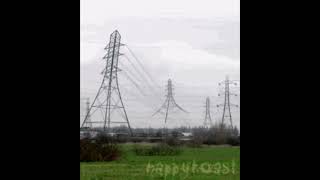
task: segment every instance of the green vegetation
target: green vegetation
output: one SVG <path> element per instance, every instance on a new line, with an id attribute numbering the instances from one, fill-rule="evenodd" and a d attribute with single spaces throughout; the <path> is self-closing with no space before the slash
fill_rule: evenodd
<path id="1" fill-rule="evenodd" d="M 115 160 L 120 157 L 121 151 L 118 145 L 110 138 L 106 136 L 99 136 L 94 140 L 88 139 L 84 139 L 80 140 L 80 162 L 93 162 L 110 161 Z"/>
<path id="2" fill-rule="evenodd" d="M 134 145 L 133 147 L 133 151 L 134 151 L 136 155 L 143 156 L 170 156 L 179 155 L 181 152 L 181 148 L 179 147 L 170 146 L 164 143 L 162 143 L 152 146 L 138 145 Z"/>
<path id="3" fill-rule="evenodd" d="M 198 148 L 182 147 L 182 151 L 180 154 L 172 156 L 145 156 L 137 155 L 134 151 L 134 145 L 130 144 L 122 144 L 120 146 L 122 150 L 122 156 L 117 160 L 109 162 L 86 162 L 80 163 L 80 180 L 135 180 L 168 179 L 178 180 L 182 179 L 191 180 L 202 180 L 211 179 L 224 180 L 236 180 L 240 179 L 240 147 L 234 147 L 210 146 L 205 146 Z M 149 147 L 155 145 L 147 144 L 142 145 Z"/>

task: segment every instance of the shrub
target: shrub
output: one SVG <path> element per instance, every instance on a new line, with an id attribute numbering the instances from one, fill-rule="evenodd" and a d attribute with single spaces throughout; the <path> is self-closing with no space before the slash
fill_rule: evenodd
<path id="1" fill-rule="evenodd" d="M 116 137 L 116 139 L 115 139 L 117 143 L 124 143 L 129 142 L 130 138 L 125 136 L 118 136 L 120 137 Z"/>
<path id="2" fill-rule="evenodd" d="M 80 140 L 80 162 L 85 161 L 83 162 L 102 161 L 111 161 L 116 159 L 120 156 L 121 152 L 119 147 L 117 145 L 111 138 L 104 136 L 100 136 L 94 140 L 87 138 Z"/>
<path id="3" fill-rule="evenodd" d="M 227 144 L 231 145 L 236 146 L 240 145 L 240 140 L 238 135 L 239 133 L 237 128 L 233 128 L 229 127 L 220 125 L 222 124 L 218 124 L 213 126 L 209 129 L 203 128 L 194 128 L 193 131 L 193 136 L 192 140 L 188 143 L 189 146 L 194 147 L 200 147 L 202 143 L 203 144 L 210 145 L 222 145 Z"/>
<path id="4" fill-rule="evenodd" d="M 194 129 L 193 130 L 193 136 L 191 140 L 192 141 L 190 141 L 186 144 L 190 147 L 196 148 L 201 147 L 201 145 L 205 143 L 208 138 L 207 135 L 208 137 L 208 130 L 204 128 L 196 128 Z"/>
<path id="5" fill-rule="evenodd" d="M 148 142 L 153 143 L 162 142 L 162 139 L 149 139 Z"/>
<path id="6" fill-rule="evenodd" d="M 218 131 L 218 133 L 217 131 L 213 137 L 214 138 L 213 141 L 216 145 L 222 145 L 227 144 L 228 136 L 228 134 L 224 131 Z"/>
<path id="7" fill-rule="evenodd" d="M 153 146 L 147 146 L 135 145 L 133 149 L 136 155 L 141 156 L 172 156 L 177 155 L 181 153 L 181 149 L 177 147 L 173 147 L 163 143 Z"/>
<path id="8" fill-rule="evenodd" d="M 143 138 L 135 137 L 131 137 L 130 141 L 135 143 L 139 143 L 145 141 L 145 139 Z"/>
<path id="9" fill-rule="evenodd" d="M 202 141 L 197 141 L 196 139 L 192 139 L 192 140 L 187 142 L 186 145 L 189 147 L 194 148 L 198 148 L 202 147 L 202 143 L 203 145 Z"/>
<path id="10" fill-rule="evenodd" d="M 240 137 L 229 137 L 227 141 L 227 143 L 233 146 L 240 146 Z"/>
<path id="11" fill-rule="evenodd" d="M 181 145 L 181 143 L 178 138 L 178 137 L 173 136 L 171 137 L 166 137 L 164 141 L 164 143 L 168 145 L 169 146 L 176 147 Z"/>

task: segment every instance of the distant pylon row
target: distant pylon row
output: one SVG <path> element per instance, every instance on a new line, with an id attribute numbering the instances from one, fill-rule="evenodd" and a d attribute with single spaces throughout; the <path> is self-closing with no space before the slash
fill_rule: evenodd
<path id="1" fill-rule="evenodd" d="M 103 77 L 100 87 L 91 105 L 87 101 L 87 112 L 80 130 L 86 129 L 101 128 L 99 129 L 111 133 L 110 131 L 112 124 L 125 125 L 127 126 L 130 134 L 132 135 L 132 132 L 129 120 L 121 95 L 118 79 L 118 73 L 122 71 L 118 66 L 120 56 L 125 55 L 120 52 L 120 47 L 124 45 L 120 42 L 121 38 L 120 34 L 116 29 L 110 36 L 109 42 L 105 49 L 107 52 L 103 59 L 105 62 L 105 67 L 102 73 Z M 176 103 L 174 97 L 172 80 L 169 78 L 167 85 L 166 99 L 161 107 L 153 115 L 153 116 L 159 113 L 165 114 L 164 122 L 167 123 L 169 115 L 169 110 L 177 109 L 182 112 L 189 113 Z M 230 125 L 233 129 L 233 124 L 231 110 L 230 95 L 234 95 L 230 91 L 229 85 L 236 82 L 232 81 L 227 77 L 223 84 L 225 85 L 224 96 L 224 101 L 223 108 L 222 125 L 224 125 L 226 121 L 230 122 Z M 212 120 L 210 112 L 210 100 L 208 96 L 206 100 L 206 113 L 204 122 L 204 126 L 212 126 Z M 218 108 L 221 105 L 217 105 Z"/>
<path id="2" fill-rule="evenodd" d="M 238 107 L 240 106 L 231 103 L 230 95 L 239 96 L 236 94 L 231 92 L 230 89 L 230 84 L 238 85 L 237 81 L 235 81 L 229 80 L 229 77 L 227 75 L 226 78 L 222 83 L 219 83 L 219 87 L 220 86 L 224 85 L 224 90 L 223 94 L 224 98 L 224 103 L 222 104 L 218 104 L 216 108 L 223 107 L 222 119 L 219 123 L 222 127 L 226 127 L 226 121 L 229 122 L 229 125 L 232 130 L 234 127 L 234 125 L 232 117 L 231 108 L 233 106 Z M 207 97 L 206 102 L 206 110 L 204 123 L 204 127 L 209 127 L 213 125 L 210 110 L 210 101 L 209 97 Z M 221 96 L 220 92 L 217 96 Z"/>
<path id="3" fill-rule="evenodd" d="M 231 104 L 230 96 L 233 95 L 237 96 L 237 94 L 233 93 L 230 92 L 230 84 L 234 84 L 237 85 L 236 81 L 231 81 L 228 76 L 226 76 L 226 80 L 221 83 L 218 84 L 220 85 L 224 85 L 224 90 L 223 94 L 224 98 L 224 103 L 222 104 L 217 105 L 217 108 L 222 107 L 223 107 L 222 120 L 218 123 L 223 127 L 227 126 L 226 121 L 228 122 L 230 127 L 233 129 L 234 124 L 232 119 L 231 106 L 235 106 L 238 107 L 238 105 L 235 105 Z M 169 115 L 169 110 L 177 109 L 183 112 L 188 113 L 187 111 L 183 109 L 180 105 L 177 104 L 174 98 L 173 91 L 173 86 L 172 81 L 170 78 L 168 81 L 167 88 L 166 99 L 163 104 L 152 116 L 156 115 L 156 114 L 160 113 L 165 115 L 164 122 L 166 127 Z M 210 106 L 210 99 L 208 96 L 206 99 L 205 112 L 205 116 L 203 126 L 207 128 L 209 128 L 213 126 L 212 115 L 211 117 Z M 218 96 L 222 96 L 219 93 Z"/>

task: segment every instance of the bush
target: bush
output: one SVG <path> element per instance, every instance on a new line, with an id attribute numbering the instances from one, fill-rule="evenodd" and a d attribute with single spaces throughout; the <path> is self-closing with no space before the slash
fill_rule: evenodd
<path id="1" fill-rule="evenodd" d="M 130 138 L 125 136 L 118 136 L 120 137 L 116 137 L 116 142 L 119 143 L 124 143 L 129 142 Z"/>
<path id="2" fill-rule="evenodd" d="M 240 145 L 240 140 L 238 134 L 239 134 L 237 128 L 231 129 L 230 127 L 226 127 L 218 124 L 214 126 L 209 129 L 201 128 L 197 128 L 193 129 L 193 137 L 191 141 L 190 141 L 188 145 L 192 147 L 198 147 L 202 145 L 200 144 L 213 145 L 223 145 L 227 144 L 231 145 L 236 146 Z"/>
<path id="3" fill-rule="evenodd" d="M 173 147 L 163 143 L 162 143 L 155 146 L 147 146 L 135 145 L 133 149 L 136 155 L 141 156 L 172 156 L 177 155 L 181 153 L 181 149 L 177 147 Z"/>
<path id="4" fill-rule="evenodd" d="M 227 141 L 227 143 L 233 146 L 240 146 L 240 137 L 229 137 Z"/>
<path id="5" fill-rule="evenodd" d="M 119 147 L 117 145 L 111 138 L 104 136 L 100 136 L 94 140 L 87 138 L 80 140 L 80 162 L 104 161 L 111 161 L 116 159 L 120 156 L 121 152 Z"/>
<path id="6" fill-rule="evenodd" d="M 162 141 L 162 139 L 149 139 L 148 142 L 153 143 L 163 142 Z"/>
<path id="7" fill-rule="evenodd" d="M 202 146 L 202 144 L 204 144 L 208 138 L 207 135 L 208 137 L 208 130 L 205 128 L 196 128 L 194 129 L 193 130 L 193 135 L 191 141 L 190 140 L 187 144 L 187 146 L 194 148 L 198 148 Z"/>
<path id="8" fill-rule="evenodd" d="M 198 141 L 195 139 L 191 139 L 193 140 L 189 141 L 186 143 L 187 147 L 196 148 L 201 148 L 203 143 L 201 142 L 203 141 Z"/>
<path id="9" fill-rule="evenodd" d="M 228 137 L 229 137 L 227 133 L 225 131 L 221 130 L 220 130 L 218 131 L 217 131 L 213 137 L 212 142 L 213 142 L 217 145 L 223 145 L 228 143 Z"/>
<path id="10" fill-rule="evenodd" d="M 130 141 L 134 143 L 140 143 L 146 140 L 143 138 L 135 137 L 131 137 Z"/>
<path id="11" fill-rule="evenodd" d="M 169 137 L 165 138 L 164 142 L 169 146 L 176 147 L 181 145 L 181 143 L 177 137 L 173 136 L 171 137 Z"/>

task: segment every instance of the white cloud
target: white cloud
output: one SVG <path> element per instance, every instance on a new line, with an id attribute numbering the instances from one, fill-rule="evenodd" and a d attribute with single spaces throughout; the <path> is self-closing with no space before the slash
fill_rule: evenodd
<path id="1" fill-rule="evenodd" d="M 84 42 L 80 42 L 80 63 L 83 64 L 94 63 L 92 62 L 99 60 L 100 58 L 101 60 L 104 55 L 105 51 L 104 52 L 104 47 L 98 44 L 88 43 Z"/>
<path id="2" fill-rule="evenodd" d="M 204 66 L 211 65 L 215 66 L 215 69 L 219 69 L 234 68 L 238 66 L 239 62 L 223 56 L 220 56 L 213 54 L 201 49 L 195 49 L 189 44 L 184 42 L 178 41 L 166 41 L 159 44 L 162 48 L 162 57 L 169 60 L 170 62 L 182 64 L 190 65 L 194 67 L 194 65 L 199 66 Z"/>
<path id="3" fill-rule="evenodd" d="M 154 72 L 157 72 L 157 76 L 162 76 L 159 80 L 165 79 L 169 77 L 174 77 L 182 81 L 193 82 L 201 81 L 202 82 L 208 82 L 207 80 L 213 81 L 223 79 L 226 74 L 230 74 L 232 78 L 232 76 L 236 76 L 239 74 L 240 66 L 240 59 L 232 59 L 228 57 L 214 54 L 202 49 L 196 49 L 186 42 L 170 40 L 171 41 L 162 41 L 157 43 L 143 44 L 134 44 L 134 46 L 139 48 L 134 49 L 136 53 L 138 53 L 143 56 L 143 60 L 146 66 Z M 166 70 L 161 74 L 161 71 L 157 71 L 158 68 Z M 148 51 L 144 47 L 148 47 L 148 50 L 152 47 L 153 51 Z"/>
<path id="4" fill-rule="evenodd" d="M 219 17 L 228 18 L 234 18 L 240 16 L 240 0 L 134 0 L 136 1 L 130 0 L 81 0 L 81 24 L 102 24 L 108 19 L 112 19 L 122 17 L 154 17 L 163 18 L 182 17 L 205 18 Z"/>

